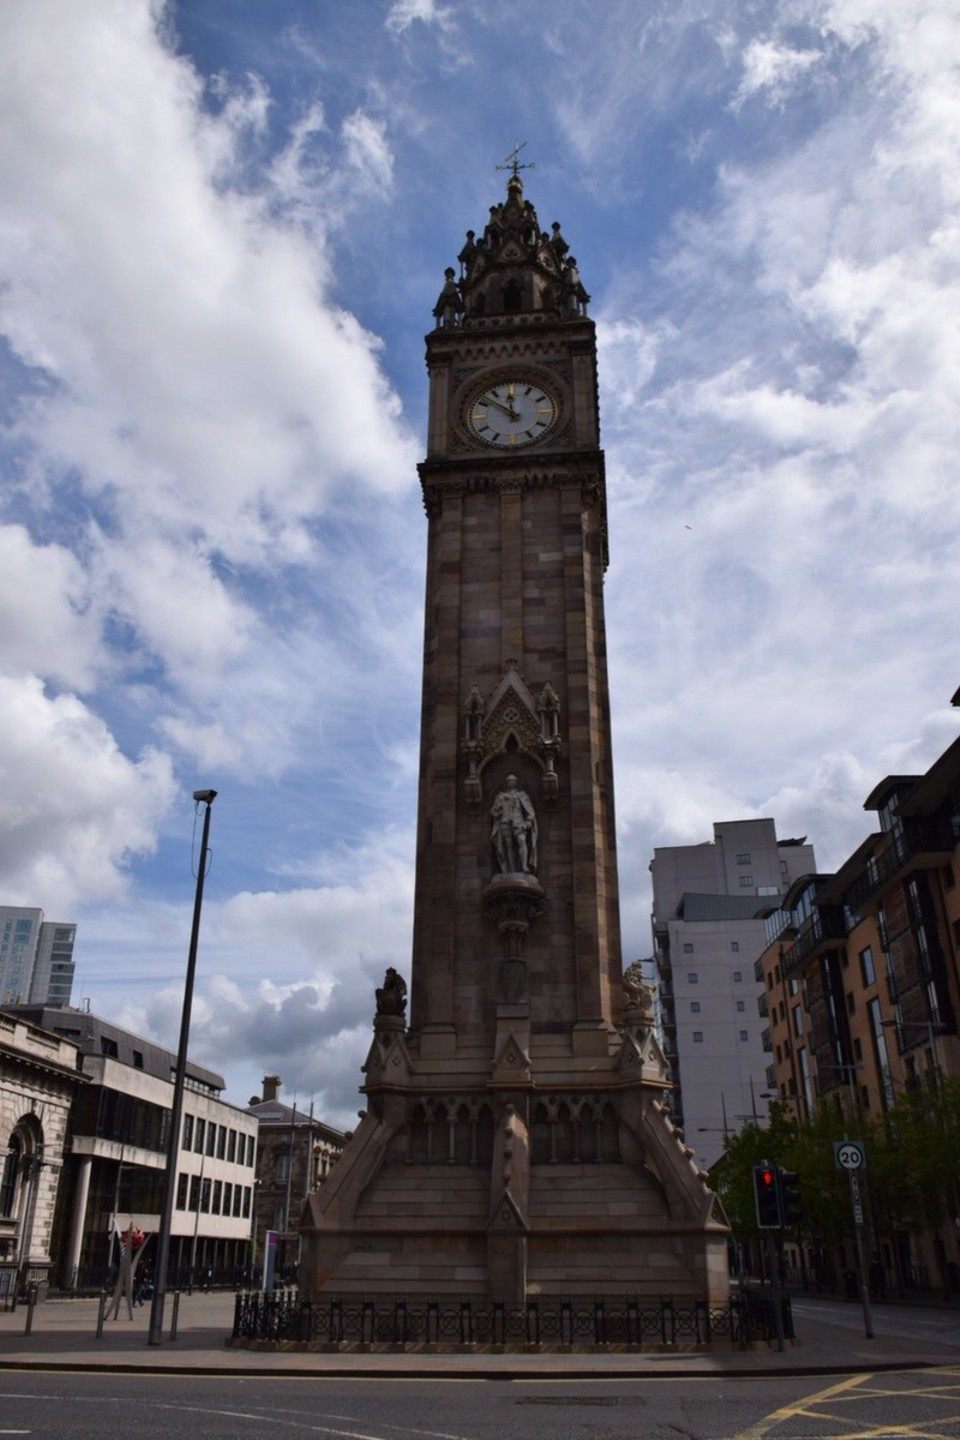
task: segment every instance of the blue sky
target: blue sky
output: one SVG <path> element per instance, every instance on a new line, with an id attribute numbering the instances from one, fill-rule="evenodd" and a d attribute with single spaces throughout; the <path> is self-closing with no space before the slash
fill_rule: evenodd
<path id="1" fill-rule="evenodd" d="M 761 0 L 748 6 L 715 0 L 556 0 L 548 7 L 432 0 L 7 0 L 0 17 L 0 898 L 80 922 L 76 999 L 174 1045 L 193 894 L 193 788 L 217 788 L 195 1010 L 193 1053 L 227 1075 L 230 1098 L 243 1103 L 270 1070 L 334 1121 L 351 1122 L 376 986 L 389 963 L 409 972 L 425 525 L 414 466 L 423 449 L 426 390 L 422 341 L 447 266 L 505 189 L 495 164 L 523 140 L 526 190 L 545 226 L 558 219 L 577 259 L 598 325 L 612 540 L 607 586 L 625 959 L 650 952 L 648 865 L 654 846 L 710 839 L 712 821 L 772 814 L 782 836 L 806 834 L 829 870 L 870 830 L 861 802 L 882 774 L 925 768 L 955 736 L 960 350 L 960 19 L 951 0 Z"/>

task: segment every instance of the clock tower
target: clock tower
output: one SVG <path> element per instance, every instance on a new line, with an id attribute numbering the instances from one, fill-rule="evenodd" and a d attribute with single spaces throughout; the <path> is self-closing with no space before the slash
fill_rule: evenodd
<path id="1" fill-rule="evenodd" d="M 408 1018 L 406 983 L 391 970 L 377 996 L 373 1043 L 364 1068 L 368 1109 L 332 1175 L 309 1199 L 302 1222 L 304 1291 L 371 1297 L 441 1296 L 519 1302 L 530 1296 L 628 1294 L 726 1299 L 726 1228 L 714 1199 L 667 1116 L 667 1070 L 654 1033 L 651 998 L 634 965 L 622 973 L 603 593 L 608 551 L 604 456 L 600 448 L 595 328 L 577 266 L 558 224 L 543 231 L 513 161 L 505 201 L 491 207 L 483 233 L 468 231 L 457 270 L 449 267 L 426 342 L 430 397 L 426 458 L 419 467 L 428 524 L 425 634 L 415 907 Z"/>

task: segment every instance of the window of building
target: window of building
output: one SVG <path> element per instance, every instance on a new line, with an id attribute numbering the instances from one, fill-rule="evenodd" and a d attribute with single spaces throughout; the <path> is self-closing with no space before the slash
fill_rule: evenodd
<path id="1" fill-rule="evenodd" d="M 803 1035 L 804 1031 L 802 1006 L 797 1005 L 792 1008 L 793 1031 L 795 1036 L 799 1037 Z"/>
<path id="2" fill-rule="evenodd" d="M 232 1127 L 229 1131 L 229 1137 L 227 1158 L 229 1163 L 235 1163 L 236 1159 L 237 1139 L 237 1133 Z"/>
<path id="3" fill-rule="evenodd" d="M 227 1131 L 225 1125 L 218 1128 L 216 1155 L 217 1159 L 224 1160 L 226 1152 L 226 1145 Z"/>
<path id="4" fill-rule="evenodd" d="M 141 1051 L 134 1049 L 132 1052 L 133 1068 L 144 1069 L 144 1057 Z"/>
<path id="5" fill-rule="evenodd" d="M 703 1032 L 699 1030 L 695 1030 L 693 1033 L 693 1039 L 694 1043 L 703 1043 Z"/>
<path id="6" fill-rule="evenodd" d="M 741 1042 L 746 1042 L 749 1038 L 749 1032 L 745 1029 L 741 1029 L 739 1033 L 739 1037 Z"/>
<path id="7" fill-rule="evenodd" d="M 199 1206 L 200 1188 L 200 1179 L 199 1175 L 191 1175 L 190 1182 L 189 1209 L 192 1212 L 197 1212 Z"/>
<path id="8" fill-rule="evenodd" d="M 687 984 L 694 984 L 698 983 L 698 972 L 687 972 Z"/>
<path id="9" fill-rule="evenodd" d="M 197 1117 L 196 1122 L 195 1129 L 194 1148 L 196 1153 L 203 1153 L 204 1147 L 206 1128 L 206 1123 L 203 1118 Z"/>
<path id="10" fill-rule="evenodd" d="M 233 1186 L 232 1182 L 224 1182 L 223 1193 L 223 1209 L 222 1213 L 226 1216 L 232 1215 L 233 1193 Z"/>
<path id="11" fill-rule="evenodd" d="M 213 1213 L 219 1215 L 221 1211 L 222 1192 L 223 1188 L 221 1179 L 215 1179 L 213 1185 L 212 1208 Z"/>
<path id="12" fill-rule="evenodd" d="M 206 1152 L 207 1156 L 214 1157 L 216 1149 L 216 1140 L 218 1127 L 215 1122 L 208 1122 Z"/>
<path id="13" fill-rule="evenodd" d="M 209 1213 L 211 1202 L 211 1191 L 212 1187 L 210 1178 L 204 1178 L 201 1183 L 200 1206 L 201 1213 Z"/>
<path id="14" fill-rule="evenodd" d="M 290 1157 L 288 1151 L 283 1151 L 276 1157 L 275 1174 L 277 1183 L 284 1183 L 288 1179 L 290 1172 Z"/>
<path id="15" fill-rule="evenodd" d="M 104 1056 L 112 1058 L 118 1058 L 118 1045 L 115 1039 L 105 1036 L 101 1036 L 101 1051 Z"/>
<path id="16" fill-rule="evenodd" d="M 847 992 L 846 997 L 846 1006 L 849 1014 L 854 1014 L 856 1010 L 856 1001 L 853 992 Z"/>
<path id="17" fill-rule="evenodd" d="M 185 1150 L 191 1150 L 193 1142 L 193 1135 L 194 1117 L 190 1114 L 185 1114 L 183 1119 L 182 1148 Z"/>
<path id="18" fill-rule="evenodd" d="M 743 852 L 736 855 L 736 863 L 739 865 L 750 865 L 752 857 L 750 852 Z"/>
<path id="19" fill-rule="evenodd" d="M 699 1013 L 701 1009 L 701 1005 L 699 1001 L 695 1001 L 690 1003 L 690 1007 L 691 1013 Z"/>
<path id="20" fill-rule="evenodd" d="M 242 1212 L 243 1218 L 249 1218 L 251 1205 L 251 1187 L 243 1187 L 243 1199 Z"/>
<path id="21" fill-rule="evenodd" d="M 694 944 L 686 941 L 683 945 L 683 954 L 690 954 L 694 953 Z"/>
<path id="22" fill-rule="evenodd" d="M 246 1163 L 248 1167 L 253 1167 L 255 1159 L 255 1141 L 253 1135 L 248 1135 L 246 1147 Z"/>
<path id="23" fill-rule="evenodd" d="M 861 1085 L 860 1089 L 862 1108 L 867 1111 L 870 1107 L 870 1101 L 869 1090 L 866 1085 Z"/>
<path id="24" fill-rule="evenodd" d="M 861 1040 L 858 1037 L 853 1039 L 853 1053 L 855 1061 L 860 1062 L 863 1057 L 863 1049 Z"/>
<path id="25" fill-rule="evenodd" d="M 233 1213 L 234 1217 L 240 1217 L 241 1210 L 243 1187 L 237 1183 L 234 1188 L 233 1209 Z"/>
<path id="26" fill-rule="evenodd" d="M 732 941 L 730 946 L 731 952 L 735 953 L 739 953 L 740 946 L 738 941 Z"/>
<path id="27" fill-rule="evenodd" d="M 175 1205 L 178 1210 L 185 1210 L 187 1202 L 189 1177 L 185 1172 L 181 1172 L 178 1176 L 176 1199 Z"/>
<path id="28" fill-rule="evenodd" d="M 733 979 L 734 983 L 742 983 L 742 972 L 737 970 L 733 972 Z"/>
<path id="29" fill-rule="evenodd" d="M 876 983 L 876 972 L 871 947 L 867 946 L 860 953 L 860 964 L 863 983 L 866 988 Z"/>
<path id="30" fill-rule="evenodd" d="M 738 1012 L 745 1012 L 745 1002 L 742 1000 L 738 1000 L 736 1003 L 736 1008 Z"/>
<path id="31" fill-rule="evenodd" d="M 745 874 L 739 877 L 739 884 L 740 888 L 752 888 L 754 884 L 753 876 Z"/>

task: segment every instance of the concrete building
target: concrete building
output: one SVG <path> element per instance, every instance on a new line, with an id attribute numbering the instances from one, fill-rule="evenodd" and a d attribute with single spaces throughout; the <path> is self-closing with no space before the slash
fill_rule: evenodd
<path id="1" fill-rule="evenodd" d="M 78 1071 L 78 1049 L 74 1044 L 21 1018 L 0 1011 L 0 1306 L 6 1305 L 27 1280 L 47 1281 L 52 1270 L 54 1219 L 69 1117 L 78 1091 L 85 1083 Z"/>
<path id="2" fill-rule="evenodd" d="M 608 546 L 605 469 L 600 443 L 596 337 L 586 291 L 558 223 L 545 232 L 512 163 L 505 201 L 491 208 L 483 233 L 469 231 L 460 255 L 461 277 L 449 266 L 426 343 L 430 392 L 427 453 L 419 468 L 428 526 L 419 803 L 409 1023 L 406 982 L 391 969 L 376 995 L 372 1045 L 364 1068 L 365 1114 L 326 1183 L 310 1195 L 302 1227 L 301 1285 L 306 1295 L 369 1296 L 387 1305 L 432 1295 L 450 1302 L 562 1305 L 562 1297 L 673 1297 L 722 1303 L 727 1297 L 727 1229 L 721 1209 L 665 1112 L 666 1066 L 654 1031 L 651 998 L 633 967 L 625 976 L 622 962 L 603 592 Z"/>
<path id="3" fill-rule="evenodd" d="M 814 870 L 814 848 L 798 839 L 778 840 L 772 818 L 715 823 L 713 841 L 695 845 L 656 848 L 650 867 L 653 883 L 653 928 L 663 1042 L 674 1086 L 671 1104 L 673 1117 L 701 1164 L 709 1167 L 722 1153 L 724 1132 L 735 1130 L 745 1117 L 764 1116 L 769 1061 L 765 991 L 755 974 L 755 963 L 765 944 L 763 913 L 798 877 Z"/>
<path id="4" fill-rule="evenodd" d="M 67 1007 L 22 1007 L 11 1014 L 77 1047 L 82 1080 L 71 1108 L 52 1245 L 55 1284 L 100 1287 L 115 1256 L 114 1232 L 137 1226 L 150 1236 L 157 1232 L 162 1206 L 176 1055 L 86 1011 Z M 189 1061 L 172 1225 L 170 1260 L 171 1287 L 206 1273 L 231 1282 L 249 1266 L 257 1129 L 256 1116 L 221 1099 L 225 1081 L 218 1074 Z"/>
<path id="5" fill-rule="evenodd" d="M 77 929 L 73 923 L 44 921 L 42 910 L 28 907 L 0 906 L 0 1006 L 28 1004 L 70 1005 L 75 967 L 73 956 Z"/>
<path id="6" fill-rule="evenodd" d="M 265 1076 L 262 1097 L 251 1097 L 249 1109 L 258 1122 L 258 1133 L 253 1234 L 255 1263 L 262 1264 L 264 1235 L 272 1230 L 277 1236 L 276 1271 L 277 1275 L 294 1277 L 300 1254 L 299 1220 L 306 1196 L 324 1183 L 349 1137 L 314 1117 L 312 1103 L 306 1111 L 280 1101 L 281 1080 L 279 1076 Z"/>

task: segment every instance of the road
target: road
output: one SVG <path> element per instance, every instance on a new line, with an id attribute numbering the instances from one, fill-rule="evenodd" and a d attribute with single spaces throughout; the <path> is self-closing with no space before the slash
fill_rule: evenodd
<path id="1" fill-rule="evenodd" d="M 0 1375 L 0 1434 L 79 1440 L 177 1440 L 202 1436 L 206 1440 L 305 1440 L 312 1436 L 333 1440 L 837 1440 L 894 1437 L 898 1440 L 954 1440 L 960 1433 L 960 1367 L 815 1379 L 810 1376 L 556 1381 L 452 1381 L 318 1378 L 212 1377 L 149 1374 L 108 1375 L 7 1372 Z"/>

